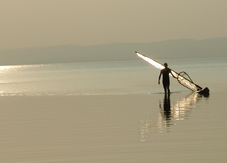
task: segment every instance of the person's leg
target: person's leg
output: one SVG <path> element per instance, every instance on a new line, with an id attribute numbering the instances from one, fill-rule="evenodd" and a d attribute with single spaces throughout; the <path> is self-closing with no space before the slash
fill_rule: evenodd
<path id="1" fill-rule="evenodd" d="M 170 90 L 168 86 L 167 90 L 168 88 L 168 94 L 170 94 Z"/>
<path id="2" fill-rule="evenodd" d="M 169 89 L 170 85 L 169 82 L 166 86 L 166 88 L 168 92 L 169 95 L 170 93 L 170 87 Z"/>
<path id="3" fill-rule="evenodd" d="M 166 94 L 168 90 L 166 85 L 167 84 L 163 83 L 164 93 Z"/>

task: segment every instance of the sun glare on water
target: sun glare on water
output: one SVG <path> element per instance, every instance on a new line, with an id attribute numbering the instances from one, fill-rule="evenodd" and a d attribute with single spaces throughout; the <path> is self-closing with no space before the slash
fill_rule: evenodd
<path id="1" fill-rule="evenodd" d="M 24 66 L 26 65 L 8 65 L 6 66 L 0 66 L 0 73 L 9 73 L 15 71 L 20 71 L 27 68 L 32 67 L 29 65 Z"/>
<path id="2" fill-rule="evenodd" d="M 6 72 L 13 68 L 13 66 L 0 66 L 0 70 L 1 74 L 2 72 Z"/>

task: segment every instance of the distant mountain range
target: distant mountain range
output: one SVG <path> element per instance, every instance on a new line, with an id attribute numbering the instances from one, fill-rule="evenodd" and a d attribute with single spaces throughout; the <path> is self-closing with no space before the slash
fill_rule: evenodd
<path id="1" fill-rule="evenodd" d="M 68 45 L 64 45 L 43 47 L 34 47 L 11 49 L 0 49 L 0 65 L 38 64 L 55 63 L 83 62 L 102 61 L 114 61 L 135 60 L 139 58 L 135 55 L 135 51 L 138 51 L 151 57 L 156 59 L 163 58 L 193 58 L 216 57 L 227 57 L 227 37 L 224 38 L 217 38 L 201 40 L 185 39 L 173 40 L 157 42 L 145 43 L 117 43 L 107 44 L 88 46 Z"/>

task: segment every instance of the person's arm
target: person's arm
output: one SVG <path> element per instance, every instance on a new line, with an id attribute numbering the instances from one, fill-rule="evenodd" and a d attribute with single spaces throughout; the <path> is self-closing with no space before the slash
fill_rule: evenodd
<path id="1" fill-rule="evenodd" d="M 172 77 L 177 78 L 174 74 L 173 76 L 172 70 L 170 68 L 170 72 L 172 76 Z"/>
<path id="2" fill-rule="evenodd" d="M 160 84 L 161 74 L 162 76 L 162 71 L 160 71 L 160 74 L 158 80 L 158 84 Z"/>

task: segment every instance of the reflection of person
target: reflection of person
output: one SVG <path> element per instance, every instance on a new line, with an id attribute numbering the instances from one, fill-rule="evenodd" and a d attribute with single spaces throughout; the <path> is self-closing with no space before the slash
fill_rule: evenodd
<path id="1" fill-rule="evenodd" d="M 170 93 L 170 89 L 169 88 L 170 84 L 169 73 L 175 78 L 177 78 L 172 74 L 171 69 L 168 68 L 168 64 L 166 63 L 164 63 L 164 67 L 166 67 L 160 71 L 159 79 L 158 80 L 158 84 L 160 84 L 160 80 L 162 75 L 162 79 L 163 87 L 166 94 L 167 92 Z"/>
<path id="2" fill-rule="evenodd" d="M 170 99 L 170 95 L 168 94 L 169 95 L 165 94 L 163 102 L 163 107 L 164 115 L 166 116 L 166 120 L 169 120 L 171 117 L 171 108 Z"/>

